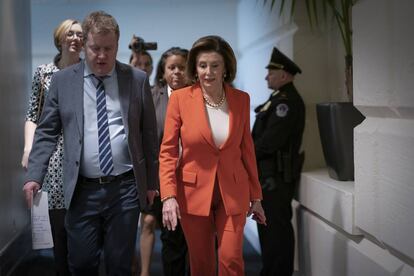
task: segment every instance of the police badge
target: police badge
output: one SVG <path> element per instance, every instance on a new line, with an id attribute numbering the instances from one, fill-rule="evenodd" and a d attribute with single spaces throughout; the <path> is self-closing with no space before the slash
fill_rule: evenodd
<path id="1" fill-rule="evenodd" d="M 282 118 L 286 116 L 289 109 L 289 108 L 286 104 L 282 103 L 276 106 L 276 114 L 278 117 L 282 117 Z"/>

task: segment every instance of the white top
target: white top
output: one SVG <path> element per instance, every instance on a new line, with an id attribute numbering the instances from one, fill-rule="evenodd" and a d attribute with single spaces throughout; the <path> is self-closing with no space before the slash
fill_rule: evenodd
<path id="1" fill-rule="evenodd" d="M 213 138 L 215 143 L 217 147 L 219 147 L 224 144 L 227 139 L 229 132 L 229 111 L 226 99 L 223 104 L 219 108 L 215 108 L 205 104 L 208 117 Z"/>

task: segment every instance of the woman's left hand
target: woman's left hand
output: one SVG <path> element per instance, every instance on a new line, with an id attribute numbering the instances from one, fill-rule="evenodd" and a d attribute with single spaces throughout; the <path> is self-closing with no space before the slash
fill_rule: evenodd
<path id="1" fill-rule="evenodd" d="M 266 219 L 265 214 L 260 201 L 252 201 L 251 204 L 249 211 L 247 214 L 248 217 L 253 214 L 252 219 L 254 219 L 257 223 L 266 225 Z"/>
<path id="2" fill-rule="evenodd" d="M 163 201 L 162 216 L 163 226 L 167 228 L 168 230 L 173 231 L 175 230 L 178 223 L 178 219 L 181 219 L 180 210 L 179 211 L 179 206 L 174 196 Z"/>

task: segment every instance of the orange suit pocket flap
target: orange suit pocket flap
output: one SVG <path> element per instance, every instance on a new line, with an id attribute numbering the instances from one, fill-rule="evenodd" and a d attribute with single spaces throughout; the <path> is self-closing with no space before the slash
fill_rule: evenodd
<path id="1" fill-rule="evenodd" d="M 192 183 L 196 183 L 197 175 L 195 172 L 186 171 L 182 171 L 182 180 L 183 182 Z"/>

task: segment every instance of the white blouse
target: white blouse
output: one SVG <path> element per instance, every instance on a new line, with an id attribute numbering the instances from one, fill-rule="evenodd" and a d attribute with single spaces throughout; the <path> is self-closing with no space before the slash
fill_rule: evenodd
<path id="1" fill-rule="evenodd" d="M 205 104 L 208 116 L 210 127 L 214 141 L 217 147 L 219 147 L 223 145 L 227 139 L 229 132 L 229 111 L 226 99 L 223 104 L 219 108 L 215 108 Z"/>

